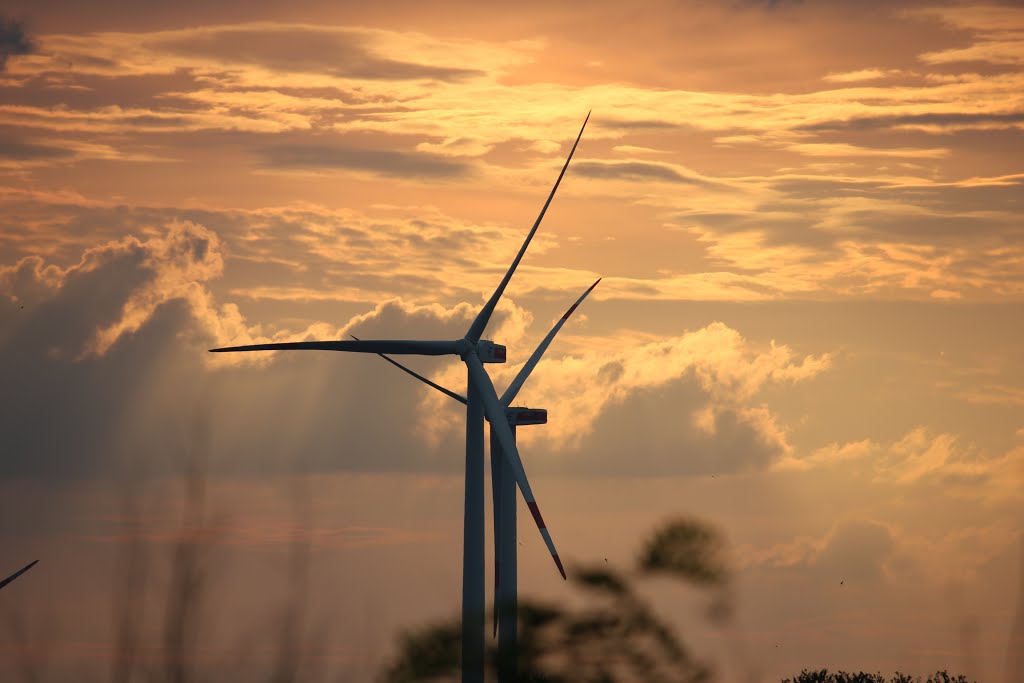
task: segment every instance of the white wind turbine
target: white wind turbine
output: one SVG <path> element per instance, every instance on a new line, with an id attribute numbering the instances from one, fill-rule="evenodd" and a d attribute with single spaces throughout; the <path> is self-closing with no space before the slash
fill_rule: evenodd
<path id="1" fill-rule="evenodd" d="M 491 449 L 492 515 L 494 527 L 494 629 L 499 638 L 499 681 L 515 681 L 516 655 L 518 650 L 517 635 L 517 556 L 516 483 L 492 423 L 491 434 Z M 516 427 L 547 423 L 547 410 L 543 409 L 510 406 L 554 338 L 571 315 L 597 285 L 601 279 L 597 279 L 575 302 L 556 323 L 539 345 L 500 398 L 506 420 L 515 439 Z M 385 360 L 414 377 L 465 405 L 467 398 L 432 381 L 384 354 L 378 354 Z"/>
<path id="2" fill-rule="evenodd" d="M 466 465 L 464 507 L 464 542 L 462 600 L 462 681 L 483 681 L 485 601 L 484 574 L 484 504 L 483 422 L 485 415 L 492 425 L 492 439 L 496 439 L 508 467 L 563 578 L 565 572 L 543 520 L 522 464 L 511 427 L 505 418 L 505 410 L 482 363 L 505 363 L 506 347 L 481 338 L 498 301 L 525 253 L 547 210 L 572 158 L 589 118 L 589 112 L 552 189 L 528 235 L 501 282 L 476 317 L 463 338 L 450 341 L 420 340 L 340 340 L 270 343 L 211 349 L 216 352 L 279 350 L 321 350 L 400 355 L 458 355 L 467 366 L 466 425 Z"/>

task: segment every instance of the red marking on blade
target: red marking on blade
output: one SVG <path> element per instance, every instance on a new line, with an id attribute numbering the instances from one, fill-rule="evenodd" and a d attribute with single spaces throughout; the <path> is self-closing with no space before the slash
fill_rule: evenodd
<path id="1" fill-rule="evenodd" d="M 546 526 L 541 516 L 541 514 L 537 505 L 535 502 L 528 502 L 527 505 L 531 512 L 538 527 L 542 529 L 546 529 Z"/>
<path id="2" fill-rule="evenodd" d="M 563 580 L 567 580 L 566 573 L 560 560 L 558 554 L 552 554 L 557 567 L 563 579 Z"/>

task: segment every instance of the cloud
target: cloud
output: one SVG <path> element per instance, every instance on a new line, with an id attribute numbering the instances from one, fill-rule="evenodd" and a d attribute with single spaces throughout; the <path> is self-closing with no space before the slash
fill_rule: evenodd
<path id="1" fill-rule="evenodd" d="M 462 459 L 448 457 L 461 451 L 461 439 L 425 447 L 414 426 L 422 389 L 375 357 L 323 353 L 210 355 L 206 350 L 212 346 L 268 340 L 339 339 L 351 332 L 370 337 L 455 338 L 464 333 L 476 309 L 464 303 L 448 309 L 438 305 L 418 306 L 392 299 L 338 327 L 318 322 L 298 330 L 249 325 L 235 304 L 218 305 L 207 286 L 223 271 L 222 243 L 214 232 L 196 223 L 174 222 L 146 240 L 130 237 L 89 248 L 75 264 L 62 269 L 33 256 L 0 270 L 0 365 L 6 379 L 0 395 L 0 427 L 7 435 L 8 455 L 0 468 L 7 477 L 68 478 L 104 476 L 122 470 L 151 474 L 175 468 L 188 444 L 185 434 L 195 409 L 201 409 L 212 424 L 214 469 L 249 472 L 282 471 L 299 462 L 313 471 L 460 471 Z M 514 340 L 530 318 L 508 300 L 495 313 L 492 330 Z M 442 360 L 421 359 L 428 372 Z"/>
<path id="2" fill-rule="evenodd" d="M 370 338 L 458 338 L 465 331 L 479 304 L 419 305 L 393 299 L 336 326 L 316 321 L 299 330 L 252 324 L 235 304 L 218 304 L 208 287 L 224 270 L 222 239 L 200 223 L 177 221 L 145 239 L 127 237 L 88 249 L 75 264 L 61 268 L 32 256 L 0 271 L 6 324 L 0 333 L 7 382 L 0 425 L 11 437 L 11 456 L 3 465 L 11 476 L 87 476 L 126 464 L 135 452 L 147 468 L 165 468 L 182 446 L 178 433 L 199 401 L 212 417 L 217 467 L 243 471 L 276 471 L 296 460 L 314 471 L 460 471 L 463 431 L 461 407 L 371 357 L 324 353 L 258 353 L 212 356 L 204 351 L 212 346 L 269 340 L 340 339 L 351 333 Z M 522 397 L 541 396 L 554 417 L 536 436 L 523 432 L 539 462 L 582 472 L 621 471 L 703 473 L 762 468 L 790 449 L 775 415 L 756 399 L 763 386 L 805 381 L 828 368 L 828 357 L 799 357 L 785 345 L 756 345 L 720 323 L 678 336 L 642 342 L 594 340 L 578 346 L 564 340 L 572 355 L 549 357 Z M 496 312 L 489 335 L 518 349 L 529 338 L 533 317 L 507 298 Z M 460 391 L 465 381 L 461 365 L 440 359 L 414 359 L 415 368 Z M 519 369 L 512 365 L 491 369 L 499 387 Z M 60 429 L 28 429 L 43 416 Z"/>
<path id="3" fill-rule="evenodd" d="M 873 520 L 860 518 L 846 518 L 833 523 L 823 536 L 803 536 L 762 548 L 743 546 L 738 551 L 741 566 L 766 568 L 780 573 L 827 581 L 829 585 L 851 582 L 850 590 L 856 590 L 865 584 L 875 585 L 886 579 L 888 563 L 899 553 L 896 535 L 890 526 Z"/>
<path id="4" fill-rule="evenodd" d="M 376 36 L 371 31 L 311 25 L 276 25 L 268 23 L 165 33 L 148 42 L 149 46 L 188 58 L 203 57 L 231 64 L 250 64 L 281 72 L 324 74 L 337 77 L 378 80 L 415 80 L 420 79 L 455 81 L 483 75 L 482 71 L 462 66 L 442 65 L 392 59 L 377 54 Z"/>
<path id="5" fill-rule="evenodd" d="M 606 179 L 623 179 L 641 182 L 651 180 L 661 180 L 676 183 L 684 183 L 696 185 L 708 185 L 709 181 L 686 169 L 669 164 L 638 161 L 580 161 L 573 165 L 573 173 L 588 177 Z"/>
<path id="6" fill-rule="evenodd" d="M 865 458 L 874 453 L 878 448 L 876 443 L 866 439 L 861 441 L 840 444 L 834 443 L 815 450 L 809 454 L 800 456 L 792 455 L 777 462 L 774 467 L 779 470 L 808 470 L 820 467 L 833 466 L 847 461 Z"/>
<path id="7" fill-rule="evenodd" d="M 928 132 L 948 132 L 977 129 L 988 130 L 1020 127 L 1024 122 L 1024 111 L 975 113 L 959 112 L 927 113 L 903 115 L 896 114 L 870 117 L 864 116 L 853 117 L 845 120 L 823 121 L 799 127 L 799 130 L 814 131 L 855 130 L 867 130 L 879 128 L 913 129 Z"/>
<path id="8" fill-rule="evenodd" d="M 896 546 L 893 534 L 889 527 L 877 522 L 865 520 L 849 520 L 836 525 L 825 540 L 824 546 L 811 562 L 815 570 L 833 576 L 843 577 L 843 581 L 849 580 L 874 583 L 884 578 L 886 562 L 891 558 Z"/>
<path id="9" fill-rule="evenodd" d="M 9 306 L 30 306 L 23 317 L 33 321 L 39 316 L 45 319 L 57 310 L 74 308 L 73 317 L 57 323 L 62 331 L 46 346 L 48 355 L 65 359 L 104 355 L 123 338 L 134 334 L 147 324 L 161 306 L 172 301 L 186 302 L 214 340 L 251 339 L 235 308 L 228 306 L 217 310 L 204 283 L 220 276 L 224 267 L 220 241 L 216 234 L 201 225 L 188 222 L 172 222 L 165 233 L 145 240 L 128 237 L 87 249 L 77 263 L 65 268 L 46 264 L 38 257 L 25 257 L 14 265 L 0 268 L 0 284 L 4 285 L 3 296 Z M 17 332 L 20 326 L 12 319 L 12 331 Z"/>
<path id="10" fill-rule="evenodd" d="M 806 156 L 859 157 L 894 157 L 917 158 L 941 158 L 949 156 L 949 149 L 937 148 L 869 148 L 843 143 L 796 143 L 786 146 L 786 149 Z"/>
<path id="11" fill-rule="evenodd" d="M 899 75 L 903 72 L 898 69 L 890 69 L 869 68 L 852 71 L 835 73 L 830 73 L 824 76 L 824 80 L 832 82 L 846 83 L 880 79 Z"/>
<path id="12" fill-rule="evenodd" d="M 391 176 L 449 178 L 467 175 L 471 167 L 467 164 L 423 152 L 415 153 L 384 149 L 359 148 L 335 145 L 323 145 L 304 144 L 300 145 L 282 145 L 266 147 L 259 150 L 265 167 L 286 170 L 316 170 L 337 169 L 365 171 Z"/>
<path id="13" fill-rule="evenodd" d="M 394 84 L 399 81 L 454 82 L 485 76 L 489 70 L 518 62 L 517 50 L 528 46 L 525 40 L 511 48 L 474 40 L 440 38 L 424 34 L 353 26 L 265 21 L 234 24 L 207 25 L 177 29 L 131 32 L 98 31 L 86 37 L 76 34 L 48 35 L 41 39 L 46 52 L 65 66 L 72 64 L 80 72 L 108 76 L 162 74 L 185 68 L 215 79 L 228 78 L 237 83 L 257 84 L 259 74 L 272 76 L 264 85 L 277 85 L 276 75 L 291 74 L 293 87 L 315 83 L 330 84 L 343 80 L 376 81 Z M 57 66 L 43 63 L 35 68 Z"/>
<path id="14" fill-rule="evenodd" d="M 59 147 L 30 143 L 9 139 L 0 139 L 0 158 L 9 159 L 23 162 L 44 161 L 56 159 L 65 159 L 74 155 L 71 150 Z"/>
<path id="15" fill-rule="evenodd" d="M 1019 499 L 1024 476 L 1024 448 L 1012 447 L 1004 453 L 988 453 L 954 434 L 939 433 L 920 426 L 909 431 L 900 438 L 886 444 L 869 439 L 845 443 L 833 443 L 806 454 L 791 452 L 773 464 L 775 471 L 834 471 L 843 472 L 873 486 L 896 487 L 904 489 L 932 489 L 942 491 L 943 495 L 990 502 L 998 502 Z"/>
<path id="16" fill-rule="evenodd" d="M 1024 63 L 1024 12 L 1019 7 L 1007 6 L 957 6 L 924 8 L 906 11 L 908 15 L 926 19 L 933 19 L 953 28 L 970 32 L 974 41 L 966 48 L 948 48 L 926 52 L 919 57 L 922 61 L 929 64 L 942 64 L 962 62 L 983 62 L 999 65 L 1012 65 Z"/>
<path id="17" fill-rule="evenodd" d="M 802 382 L 823 372 L 830 366 L 828 356 L 798 358 L 790 348 L 773 344 L 763 347 L 743 338 L 738 332 L 719 322 L 678 336 L 640 342 L 624 337 L 592 343 L 562 358 L 544 358 L 543 366 L 523 389 L 521 400 L 527 405 L 549 409 L 549 423 L 542 428 L 523 429 L 521 437 L 537 467 L 580 473 L 705 474 L 761 469 L 789 450 L 784 431 L 774 414 L 755 398 L 766 385 Z M 495 370 L 496 383 L 507 380 L 519 368 L 512 366 Z"/>

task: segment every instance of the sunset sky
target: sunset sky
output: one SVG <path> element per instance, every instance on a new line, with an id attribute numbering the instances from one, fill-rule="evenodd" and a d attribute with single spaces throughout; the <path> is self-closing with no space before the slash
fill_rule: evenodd
<path id="1" fill-rule="evenodd" d="M 196 654 L 208 671 L 269 659 L 285 605 L 308 588 L 306 656 L 322 673 L 365 681 L 391 654 L 398 631 L 459 612 L 464 410 L 374 357 L 320 352 L 211 356 L 208 347 L 301 339 L 461 337 L 531 226 L 588 110 L 593 113 L 561 188 L 485 336 L 509 347 L 509 364 L 488 367 L 500 393 L 563 310 L 599 276 L 604 279 L 564 329 L 520 396 L 525 405 L 549 409 L 549 425 L 520 430 L 522 459 L 566 567 L 597 560 L 625 568 L 657 522 L 682 514 L 714 523 L 729 541 L 737 613 L 725 627 L 705 618 L 706 596 L 671 582 L 640 583 L 684 641 L 728 681 L 775 680 L 810 666 L 921 674 L 947 667 L 987 681 L 1006 681 L 1011 625 L 1024 599 L 1024 354 L 1024 9 L 1019 4 L 799 1 L 520 3 L 174 2 L 8 0 L 0 41 L 0 576 L 39 558 L 39 565 L 0 593 L 0 679 L 38 664 L 53 681 L 108 674 L 116 649 L 113 626 L 133 576 L 144 577 L 138 630 L 158 646 L 174 541 L 183 525 L 183 472 L 196 467 L 203 484 L 203 604 Z M 520 525 L 520 593 L 575 605 L 534 528 Z M 416 371 L 464 392 L 464 365 L 444 358 L 410 360 Z M 294 539 L 309 541 L 308 583 L 288 573 Z"/>

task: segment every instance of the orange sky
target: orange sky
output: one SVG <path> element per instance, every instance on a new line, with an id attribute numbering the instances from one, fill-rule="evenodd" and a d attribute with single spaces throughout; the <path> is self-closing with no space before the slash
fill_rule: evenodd
<path id="1" fill-rule="evenodd" d="M 119 0 L 76 3 L 15 0 L 0 27 L 0 408 L 0 555 L 11 572 L 36 557 L 42 562 L 0 595 L 10 628 L 0 670 L 17 670 L 27 651 L 49 661 L 53 680 L 108 665 L 126 539 L 143 538 L 159 566 L 179 525 L 178 475 L 200 442 L 207 473 L 211 610 L 203 655 L 222 664 L 282 608 L 290 540 L 296 526 L 311 538 L 311 622 L 325 626 L 316 657 L 327 671 L 364 680 L 388 653 L 398 629 L 456 612 L 459 593 L 463 419 L 458 407 L 375 360 L 330 354 L 207 356 L 210 346 L 310 338 L 459 336 L 499 279 L 540 207 L 587 111 L 593 114 L 565 180 L 487 335 L 509 347 L 509 365 L 490 368 L 501 389 L 564 309 L 598 276 L 605 278 L 558 338 L 521 397 L 549 410 L 550 424 L 522 432 L 523 457 L 563 558 L 628 563 L 644 533 L 669 515 L 690 514 L 716 523 L 731 540 L 739 608 L 732 629 L 717 631 L 683 589 L 654 585 L 649 593 L 725 680 L 772 680 L 814 666 L 922 673 L 944 667 L 1002 681 L 1019 581 L 1024 457 L 1023 315 L 1024 11 L 1012 3 L 671 2 L 518 5 L 504 10 L 476 3 L 173 3 L 155 9 Z M 521 592 L 568 599 L 538 537 L 523 531 Z M 424 359 L 416 369 L 457 390 L 465 383 L 459 364 Z M 158 631 L 163 568 L 152 568 L 149 628 Z M 306 473 L 307 516 L 294 511 L 294 474 Z M 122 505 L 128 488 L 139 498 L 130 521 Z"/>

